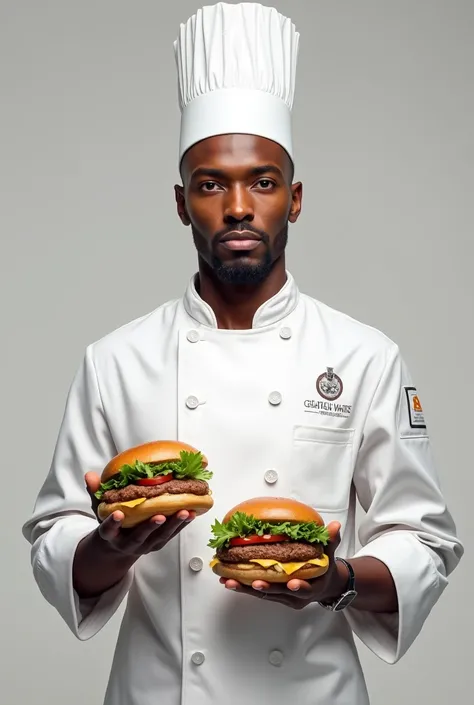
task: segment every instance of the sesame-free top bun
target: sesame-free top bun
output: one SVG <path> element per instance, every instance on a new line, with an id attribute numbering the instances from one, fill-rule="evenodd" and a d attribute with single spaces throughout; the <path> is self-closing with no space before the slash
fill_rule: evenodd
<path id="1" fill-rule="evenodd" d="M 197 453 L 197 449 L 183 442 L 170 440 L 154 441 L 142 444 L 123 451 L 110 460 L 103 470 L 101 478 L 101 482 L 106 482 L 117 473 L 123 465 L 132 464 L 138 460 L 144 463 L 158 463 L 179 460 L 181 451 Z M 207 467 L 208 463 L 207 459 L 203 454 L 203 467 Z"/>
<path id="2" fill-rule="evenodd" d="M 318 512 L 310 506 L 293 499 L 276 497 L 270 497 L 258 497 L 246 500 L 229 510 L 224 518 L 223 523 L 227 523 L 236 512 L 242 512 L 262 521 L 283 523 L 287 521 L 294 523 L 314 522 L 324 527 L 324 521 Z"/>

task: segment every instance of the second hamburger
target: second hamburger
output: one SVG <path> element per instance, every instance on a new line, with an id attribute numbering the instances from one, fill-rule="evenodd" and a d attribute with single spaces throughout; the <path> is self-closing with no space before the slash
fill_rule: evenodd
<path id="1" fill-rule="evenodd" d="M 227 513 L 222 522 L 216 521 L 212 528 L 214 536 L 209 542 L 208 546 L 217 550 L 210 566 L 217 575 L 249 585 L 258 579 L 270 583 L 282 583 L 294 579 L 308 580 L 321 576 L 327 572 L 329 565 L 329 558 L 324 552 L 324 547 L 329 541 L 329 534 L 319 513 L 310 506 L 289 498 L 259 497 L 242 502 Z"/>

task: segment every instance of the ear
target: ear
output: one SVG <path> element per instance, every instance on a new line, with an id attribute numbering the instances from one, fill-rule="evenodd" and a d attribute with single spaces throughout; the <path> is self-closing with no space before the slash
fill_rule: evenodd
<path id="1" fill-rule="evenodd" d="M 177 205 L 177 211 L 180 219 L 185 226 L 189 226 L 191 222 L 186 209 L 184 190 L 184 186 L 175 185 L 174 189 L 175 191 L 175 197 Z"/>
<path id="2" fill-rule="evenodd" d="M 290 213 L 288 219 L 290 223 L 295 223 L 300 215 L 302 204 L 302 193 L 303 187 L 301 182 L 297 182 L 291 186 L 292 195 L 292 199 Z"/>

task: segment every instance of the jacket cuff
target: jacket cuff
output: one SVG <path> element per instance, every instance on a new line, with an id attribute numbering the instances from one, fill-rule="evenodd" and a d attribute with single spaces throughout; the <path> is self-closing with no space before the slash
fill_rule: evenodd
<path id="1" fill-rule="evenodd" d="M 123 580 L 95 599 L 80 600 L 73 587 L 73 562 L 76 549 L 80 540 L 97 527 L 97 522 L 87 517 L 59 519 L 44 535 L 39 537 L 32 547 L 31 560 L 34 577 L 43 596 L 58 612 L 74 635 L 81 641 L 88 640 L 102 629 L 117 610 L 130 587 L 133 577 L 133 567 Z"/>
<path id="2" fill-rule="evenodd" d="M 354 557 L 368 556 L 378 559 L 386 565 L 393 577 L 398 599 L 398 613 L 378 613 L 358 610 L 354 607 L 348 607 L 344 613 L 353 631 L 372 652 L 388 664 L 394 664 L 406 653 L 420 632 L 427 617 L 447 585 L 446 577 L 438 571 L 429 548 L 423 545 L 413 532 L 399 530 L 387 533 L 371 541 L 357 552 Z"/>

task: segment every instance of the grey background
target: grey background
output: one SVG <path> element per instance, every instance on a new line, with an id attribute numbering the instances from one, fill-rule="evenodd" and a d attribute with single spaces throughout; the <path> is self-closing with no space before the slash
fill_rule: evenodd
<path id="1" fill-rule="evenodd" d="M 173 2 L 105 0 L 0 1 L 0 156 L 2 467 L 5 486 L 2 494 L 1 701 L 6 704 L 101 705 L 121 613 L 92 641 L 78 643 L 37 591 L 29 568 L 29 548 L 19 532 L 49 466 L 68 387 L 87 343 L 181 293 L 196 264 L 190 233 L 177 219 L 172 187 L 177 179 L 178 111 L 172 44 L 179 26 L 199 5 L 194 0 Z M 473 622 L 470 506 L 473 490 L 472 437 L 474 386 L 472 372 L 473 322 L 473 157 L 474 3 L 467 1 L 275 1 L 276 8 L 291 15 L 302 34 L 294 119 L 297 175 L 305 184 L 302 218 L 290 231 L 289 266 L 304 291 L 382 330 L 398 342 L 412 370 L 425 407 L 444 491 L 467 547 L 466 556 L 415 645 L 398 666 L 388 667 L 360 647 L 373 705 L 468 702 L 473 681 L 470 651 Z"/>

